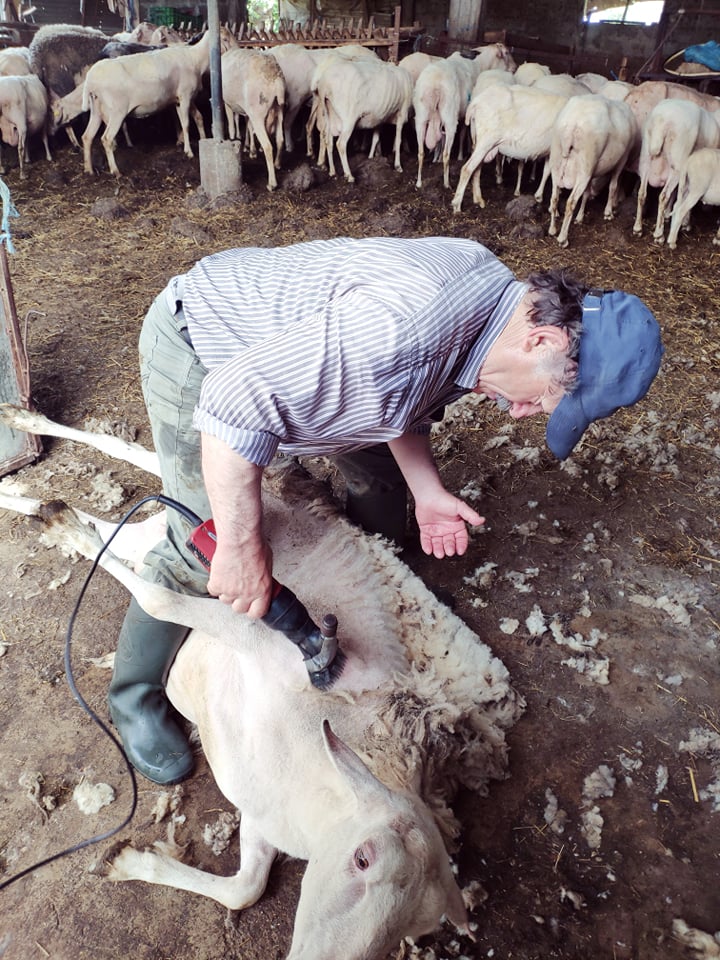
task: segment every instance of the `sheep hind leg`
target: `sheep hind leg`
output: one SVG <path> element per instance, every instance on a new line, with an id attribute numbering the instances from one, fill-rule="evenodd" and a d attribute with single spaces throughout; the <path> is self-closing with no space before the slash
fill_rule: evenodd
<path id="1" fill-rule="evenodd" d="M 242 816 L 240 830 L 241 866 L 235 875 L 228 877 L 217 876 L 182 863 L 169 854 L 169 844 L 155 843 L 156 850 L 140 852 L 128 846 L 113 860 L 107 877 L 114 881 L 141 880 L 145 882 L 173 887 L 202 895 L 214 900 L 232 910 L 239 910 L 254 904 L 264 892 L 272 865 L 278 851 L 263 839 L 247 816 Z"/>
<path id="2" fill-rule="evenodd" d="M 604 220 L 609 221 L 613 220 L 618 201 L 619 185 L 620 176 L 624 167 L 624 161 L 613 173 L 609 185 L 606 205 L 604 211 Z"/>
<path id="3" fill-rule="evenodd" d="M 102 124 L 103 120 L 99 113 L 91 109 L 90 116 L 87 126 L 82 136 L 84 163 L 84 169 L 86 173 L 92 174 L 95 172 L 92 161 L 92 144 Z"/>
<path id="4" fill-rule="evenodd" d="M 665 239 L 664 235 L 665 231 L 665 220 L 670 209 L 673 196 L 677 186 L 677 178 L 670 176 L 661 191 L 658 200 L 658 206 L 656 223 L 653 235 L 654 242 L 660 245 L 664 243 Z"/>
<path id="5" fill-rule="evenodd" d="M 268 177 L 267 190 L 272 191 L 277 188 L 277 182 L 275 170 L 272 144 L 266 130 L 263 118 L 256 118 L 257 122 L 253 122 L 248 117 L 248 125 L 252 124 L 252 128 L 255 136 L 259 142 L 265 158 Z"/>
<path id="6" fill-rule="evenodd" d="M 123 122 L 116 123 L 106 124 L 106 128 L 101 137 L 101 142 L 105 151 L 106 156 L 110 173 L 117 177 L 122 176 L 116 162 L 114 152 L 116 148 L 116 137 Z"/>
<path id="7" fill-rule="evenodd" d="M 584 204 L 586 200 L 586 195 L 587 183 L 575 184 L 567 199 L 563 220 L 557 240 L 561 247 L 566 248 L 569 243 L 568 237 L 570 225 L 575 210 L 579 201 L 582 200 L 579 216 L 580 217 L 584 211 Z"/>
<path id="8" fill-rule="evenodd" d="M 402 135 L 404 123 L 403 119 L 398 119 L 395 124 L 394 153 L 394 167 L 395 171 L 400 172 L 403 170 L 401 162 L 401 149 Z"/>
<path id="9" fill-rule="evenodd" d="M 355 179 L 350 168 L 347 155 L 347 149 L 352 130 L 343 129 L 337 140 L 337 147 L 345 177 L 348 183 L 354 183 Z"/>

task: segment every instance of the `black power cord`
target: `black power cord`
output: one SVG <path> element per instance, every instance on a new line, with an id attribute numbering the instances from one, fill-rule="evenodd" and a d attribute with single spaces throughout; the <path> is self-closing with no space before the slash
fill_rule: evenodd
<path id="1" fill-rule="evenodd" d="M 119 522 L 111 535 L 96 556 L 86 577 L 70 617 L 66 633 L 64 653 L 65 673 L 71 693 L 76 701 L 114 745 L 124 761 L 132 785 L 132 795 L 130 811 L 121 823 L 109 831 L 84 840 L 47 858 L 32 865 L 0 883 L 0 891 L 38 869 L 75 852 L 113 837 L 131 822 L 136 810 L 138 793 L 136 774 L 121 743 L 105 723 L 92 709 L 82 696 L 76 684 L 72 669 L 71 656 L 72 634 L 81 604 L 102 557 L 119 531 L 141 507 L 150 502 L 158 502 L 179 512 L 196 528 L 202 521 L 196 514 L 184 505 L 162 494 L 146 496 L 133 506 Z"/>

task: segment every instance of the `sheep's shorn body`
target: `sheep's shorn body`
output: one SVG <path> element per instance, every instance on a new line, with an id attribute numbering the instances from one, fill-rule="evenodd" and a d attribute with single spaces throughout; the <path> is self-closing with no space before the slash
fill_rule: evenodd
<path id="1" fill-rule="evenodd" d="M 368 537 L 344 519 L 319 485 L 292 461 L 265 472 L 264 511 L 278 579 L 296 591 L 317 621 L 325 612 L 335 612 L 347 664 L 330 692 L 313 689 L 299 653 L 284 636 L 212 599 L 175 594 L 138 577 L 129 566 L 106 552 L 101 564 L 134 594 L 149 614 L 188 625 L 192 631 L 173 664 L 167 693 L 178 710 L 194 723 L 219 788 L 240 814 L 241 867 L 234 876 L 218 877 L 181 863 L 162 850 L 139 852 L 128 846 L 113 862 L 111 878 L 165 884 L 204 894 L 236 910 L 260 898 L 277 851 L 307 860 L 289 960 L 380 960 L 406 936 L 415 938 L 436 928 L 444 915 L 463 933 L 470 934 L 462 897 L 449 865 L 448 850 L 455 848 L 460 829 L 451 805 L 460 786 L 485 796 L 491 780 L 507 776 L 506 735 L 524 708 L 505 667 L 466 625 L 443 605 L 379 537 Z M 101 538 L 68 508 L 50 508 L 3 495 L 0 507 L 47 516 L 47 534 L 87 556 L 96 555 Z M 13 410 L 5 407 L 4 420 L 15 428 L 50 434 L 47 421 L 33 423 L 31 414 L 13 422 Z M 116 440 L 119 454 L 133 463 L 142 451 Z M 133 553 L 147 548 L 141 537 Z"/>

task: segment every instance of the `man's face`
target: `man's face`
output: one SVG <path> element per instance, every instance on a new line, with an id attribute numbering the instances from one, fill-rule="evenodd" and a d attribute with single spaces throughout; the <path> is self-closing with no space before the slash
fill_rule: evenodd
<path id="1" fill-rule="evenodd" d="M 518 364 L 515 369 L 503 371 L 494 375 L 488 373 L 487 380 L 482 369 L 474 393 L 484 393 L 492 400 L 505 399 L 509 405 L 501 402 L 501 405 L 514 420 L 541 413 L 550 414 L 555 410 L 565 393 L 564 387 L 560 385 L 554 372 L 543 368 L 538 369 L 537 357 L 526 365 L 531 369 L 521 369 L 525 364 Z"/>

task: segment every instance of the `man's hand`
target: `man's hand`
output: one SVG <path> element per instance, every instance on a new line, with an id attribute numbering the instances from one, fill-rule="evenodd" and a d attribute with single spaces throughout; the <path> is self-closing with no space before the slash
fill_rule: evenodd
<path id="1" fill-rule="evenodd" d="M 466 524 L 482 525 L 486 520 L 467 504 L 447 491 L 443 486 L 433 458 L 428 435 L 409 433 L 390 441 L 389 445 L 414 497 L 416 506 L 416 517 L 420 530 L 421 547 L 425 553 L 440 558 L 463 554 L 467 550 L 468 538 Z"/>
<path id="2" fill-rule="evenodd" d="M 218 535 L 218 544 L 212 560 L 210 576 L 207 587 L 208 593 L 216 597 L 222 602 L 232 606 L 233 612 L 246 614 L 257 619 L 266 613 L 271 602 L 272 580 L 272 553 L 268 544 L 261 542 L 258 546 L 250 548 L 237 548 Z"/>
<path id="3" fill-rule="evenodd" d="M 466 503 L 443 490 L 442 493 L 426 504 L 416 504 L 416 517 L 420 531 L 420 539 L 421 547 L 426 554 L 441 558 L 465 554 L 468 543 L 467 523 L 476 526 L 482 525 L 486 520 Z"/>

